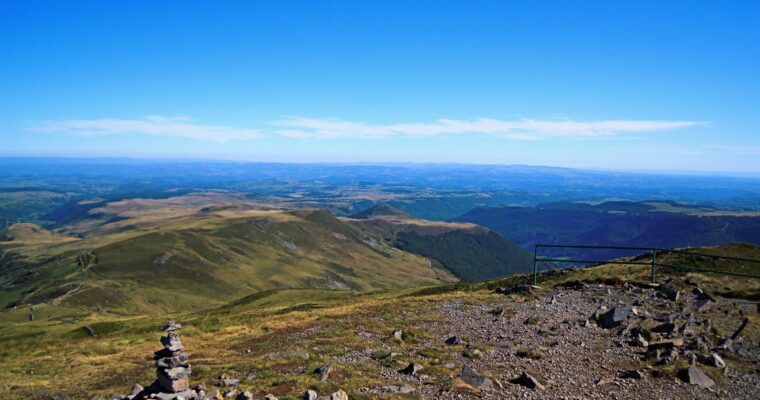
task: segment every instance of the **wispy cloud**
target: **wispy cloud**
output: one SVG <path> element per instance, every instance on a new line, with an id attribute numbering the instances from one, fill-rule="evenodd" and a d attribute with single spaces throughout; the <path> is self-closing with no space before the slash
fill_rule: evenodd
<path id="1" fill-rule="evenodd" d="M 708 145 L 704 147 L 716 150 L 725 151 L 737 154 L 748 155 L 760 155 L 760 146 L 750 146 L 728 145 Z"/>
<path id="2" fill-rule="evenodd" d="M 390 136 L 432 136 L 450 134 L 478 134 L 499 135 L 507 139 L 518 140 L 538 140 L 551 137 L 586 138 L 605 137 L 628 133 L 636 133 L 669 130 L 696 126 L 705 122 L 687 121 L 623 120 L 586 121 L 560 120 L 536 120 L 532 119 L 512 120 L 503 120 L 482 118 L 470 120 L 441 119 L 430 123 L 378 124 L 330 119 L 300 118 L 296 117 L 277 121 L 275 125 L 282 127 L 277 133 L 283 136 L 305 138 L 382 138 Z"/>
<path id="3" fill-rule="evenodd" d="M 441 119 L 426 123 L 374 124 L 344 120 L 294 117 L 271 122 L 272 129 L 254 129 L 226 126 L 201 124 L 188 117 L 147 116 L 139 119 L 106 119 L 41 121 L 30 124 L 27 129 L 31 131 L 74 134 L 79 135 L 102 135 L 135 133 L 162 136 L 173 136 L 219 142 L 257 138 L 269 134 L 292 138 L 348 138 L 375 139 L 393 136 L 409 136 L 426 137 L 453 134 L 470 134 L 493 135 L 510 140 L 539 140 L 554 137 L 581 139 L 595 139 L 615 137 L 624 134 L 661 131 L 685 128 L 703 124 L 695 121 L 627 120 L 580 121 L 566 120 L 539 120 L 533 119 L 505 120 L 482 118 L 467 120 Z"/>
<path id="4" fill-rule="evenodd" d="M 262 134 L 259 130 L 215 125 L 206 125 L 195 123 L 190 117 L 147 116 L 141 119 L 102 119 L 80 120 L 42 121 L 30 124 L 27 129 L 31 131 L 57 133 L 64 133 L 87 136 L 136 133 L 160 136 L 169 136 L 184 137 L 201 140 L 220 142 L 224 142 L 235 139 L 250 139 L 258 137 Z"/>

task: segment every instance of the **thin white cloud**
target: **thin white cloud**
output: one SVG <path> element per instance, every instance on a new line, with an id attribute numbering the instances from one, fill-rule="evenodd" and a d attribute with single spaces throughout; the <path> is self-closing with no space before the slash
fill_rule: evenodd
<path id="1" fill-rule="evenodd" d="M 138 133 L 159 136 L 176 136 L 208 141 L 221 142 L 237 139 L 252 139 L 258 137 L 262 134 L 258 130 L 233 127 L 229 126 L 205 125 L 194 123 L 192 119 L 187 117 L 147 116 L 141 119 L 103 119 L 81 120 L 46 121 L 36 122 L 26 128 L 31 131 L 57 133 L 64 133 L 87 136 Z"/>
<path id="2" fill-rule="evenodd" d="M 471 120 L 463 120 L 441 119 L 430 123 L 372 124 L 334 119 L 322 119 L 294 117 L 274 122 L 283 129 L 274 132 L 283 136 L 305 138 L 382 138 L 390 136 L 432 136 L 450 134 L 480 134 L 499 135 L 505 138 L 515 140 L 536 140 L 552 137 L 583 138 L 596 138 L 628 133 L 636 133 L 671 130 L 695 126 L 705 123 L 694 121 L 623 120 L 589 121 L 555 120 L 535 120 L 531 119 L 515 120 L 503 120 L 482 118 Z"/>
<path id="3" fill-rule="evenodd" d="M 750 146 L 728 145 L 708 145 L 705 147 L 712 149 L 729 152 L 737 154 L 746 155 L 760 155 L 760 146 Z"/>
<path id="4" fill-rule="evenodd" d="M 73 134 L 86 136 L 136 133 L 160 136 L 172 136 L 219 142 L 259 138 L 268 133 L 284 137 L 301 139 L 310 138 L 328 139 L 333 138 L 348 138 L 375 139 L 393 136 L 409 136 L 426 137 L 453 134 L 470 134 L 493 135 L 510 140 L 539 140 L 554 137 L 577 139 L 595 139 L 617 137 L 622 134 L 639 133 L 680 129 L 700 125 L 704 122 L 686 121 L 631 120 L 580 121 L 566 120 L 537 120 L 533 119 L 505 120 L 482 118 L 467 120 L 442 119 L 427 123 L 373 124 L 343 120 L 293 117 L 273 122 L 274 129 L 269 131 L 228 126 L 198 124 L 188 117 L 147 116 L 139 119 L 107 119 L 42 121 L 31 124 L 26 128 L 30 131 Z"/>

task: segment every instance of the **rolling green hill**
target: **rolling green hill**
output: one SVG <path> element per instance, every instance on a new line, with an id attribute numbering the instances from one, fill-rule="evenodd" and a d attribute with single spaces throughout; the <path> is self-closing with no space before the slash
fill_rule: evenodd
<path id="1" fill-rule="evenodd" d="M 193 212 L 174 210 L 176 215 L 163 214 L 157 220 L 153 212 L 141 212 L 140 216 L 126 217 L 123 212 L 116 229 L 96 224 L 82 239 L 66 236 L 26 224 L 11 227 L 5 237 L 12 240 L 0 242 L 0 308 L 21 305 L 37 305 L 37 314 L 50 312 L 52 305 L 58 312 L 86 309 L 105 309 L 128 314 L 189 310 L 217 305 L 248 294 L 266 290 L 292 288 L 320 288 L 364 291 L 398 287 L 436 284 L 458 281 L 452 273 L 433 264 L 426 258 L 374 241 L 368 241 L 360 231 L 326 211 L 306 209 L 291 211 L 217 207 L 203 207 Z"/>

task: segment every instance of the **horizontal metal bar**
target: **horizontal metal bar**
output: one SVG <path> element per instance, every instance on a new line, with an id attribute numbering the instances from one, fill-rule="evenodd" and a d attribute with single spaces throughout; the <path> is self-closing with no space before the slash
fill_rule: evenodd
<path id="1" fill-rule="evenodd" d="M 645 265 L 650 266 L 652 262 L 626 262 L 622 261 L 592 260 L 581 260 L 563 259 L 559 259 L 538 257 L 535 261 L 543 261 L 558 262 L 569 263 L 573 262 L 595 264 L 617 264 L 640 265 Z"/>
<path id="2" fill-rule="evenodd" d="M 541 244 L 536 244 L 535 247 L 554 248 L 571 248 L 594 249 L 601 249 L 624 250 L 641 250 L 652 251 L 657 250 L 659 251 L 663 249 L 644 247 L 615 246 L 608 246 L 586 245 L 563 245 Z"/>

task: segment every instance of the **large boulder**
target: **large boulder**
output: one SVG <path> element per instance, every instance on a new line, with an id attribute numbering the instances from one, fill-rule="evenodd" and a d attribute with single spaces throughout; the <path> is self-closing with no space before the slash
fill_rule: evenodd
<path id="1" fill-rule="evenodd" d="M 715 385 L 715 382 L 700 369 L 694 366 L 682 369 L 678 373 L 678 377 L 685 382 L 690 384 L 704 388 L 709 388 Z"/>
<path id="2" fill-rule="evenodd" d="M 479 389 L 491 389 L 493 386 L 493 381 L 489 378 L 479 373 L 475 369 L 468 367 L 464 367 L 460 374 L 460 379 L 469 385 Z"/>
<path id="3" fill-rule="evenodd" d="M 618 327 L 622 325 L 632 314 L 632 309 L 629 307 L 615 307 L 600 316 L 599 321 L 599 325 L 605 328 L 609 329 Z"/>

